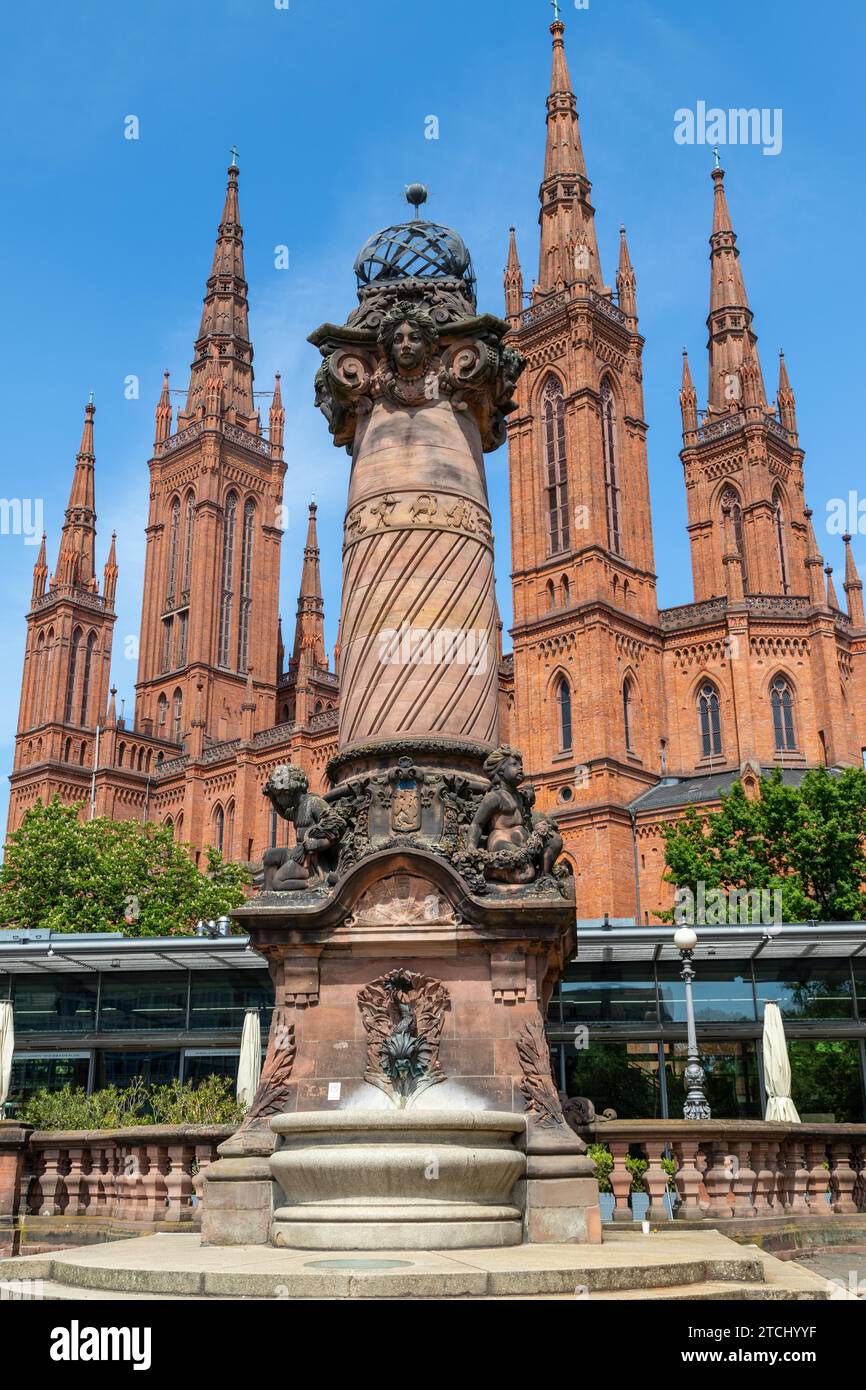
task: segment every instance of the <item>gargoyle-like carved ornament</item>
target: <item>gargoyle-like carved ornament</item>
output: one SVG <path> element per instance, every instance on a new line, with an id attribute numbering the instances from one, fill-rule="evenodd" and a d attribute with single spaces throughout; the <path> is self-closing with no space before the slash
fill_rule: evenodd
<path id="1" fill-rule="evenodd" d="M 382 1090 L 399 1106 L 405 1106 L 429 1087 L 446 1079 L 439 1058 L 439 1047 L 445 1012 L 450 1006 L 450 997 L 443 983 L 428 976 L 397 968 L 368 984 L 358 994 L 358 1003 L 368 1040 L 368 1050 L 365 1080 Z"/>

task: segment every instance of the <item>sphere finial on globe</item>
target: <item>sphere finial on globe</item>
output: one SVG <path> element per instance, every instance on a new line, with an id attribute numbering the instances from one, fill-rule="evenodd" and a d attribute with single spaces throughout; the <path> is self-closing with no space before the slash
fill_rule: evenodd
<path id="1" fill-rule="evenodd" d="M 412 183 L 406 187 L 405 192 L 406 199 L 414 209 L 414 218 L 420 218 L 419 207 L 427 202 L 428 194 L 428 190 L 425 185 L 418 183 Z"/>

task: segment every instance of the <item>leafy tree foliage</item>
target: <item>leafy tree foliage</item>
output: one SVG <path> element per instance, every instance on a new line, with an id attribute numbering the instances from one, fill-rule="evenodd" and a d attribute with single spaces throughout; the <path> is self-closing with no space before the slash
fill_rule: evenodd
<path id="1" fill-rule="evenodd" d="M 198 920 L 214 919 L 243 902 L 247 870 L 225 861 L 213 848 L 208 850 L 206 873 L 195 866 L 185 846 L 175 843 L 171 827 L 102 818 L 81 821 L 78 807 L 63 805 L 56 797 L 49 805 L 38 804 L 27 812 L 20 827 L 10 838 L 0 876 L 0 924 L 21 928 L 49 928 L 57 932 L 124 931 L 127 935 L 162 936 L 190 931 Z"/>
<path id="2" fill-rule="evenodd" d="M 666 881 L 697 894 L 701 881 L 706 889 L 781 890 L 783 921 L 858 921 L 866 918 L 866 770 L 852 767 L 833 775 L 824 768 L 807 771 L 799 787 L 784 784 L 779 769 L 760 781 L 760 796 L 749 799 L 739 781 L 721 797 L 721 809 L 707 813 L 691 806 L 680 820 L 665 827 Z"/>

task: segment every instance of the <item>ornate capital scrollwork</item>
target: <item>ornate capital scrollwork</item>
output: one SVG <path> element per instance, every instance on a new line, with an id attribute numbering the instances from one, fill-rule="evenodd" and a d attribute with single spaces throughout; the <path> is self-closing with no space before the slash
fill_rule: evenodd
<path id="1" fill-rule="evenodd" d="M 309 337 L 326 359 L 316 376 L 316 403 L 326 417 L 335 443 L 352 449 L 358 416 L 370 411 L 376 399 L 388 399 L 398 406 L 425 407 L 449 398 L 456 409 L 471 411 L 477 421 L 485 450 L 496 449 L 504 437 L 504 416 L 514 408 L 514 386 L 525 364 L 520 352 L 501 341 L 510 326 L 493 315 L 475 315 L 461 285 L 447 281 L 409 280 L 381 287 L 369 286 L 362 292 L 361 305 L 344 326 L 325 324 Z"/>

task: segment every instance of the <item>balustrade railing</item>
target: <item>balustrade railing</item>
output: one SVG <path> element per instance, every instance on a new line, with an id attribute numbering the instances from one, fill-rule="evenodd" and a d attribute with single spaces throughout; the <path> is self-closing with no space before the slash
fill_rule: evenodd
<path id="1" fill-rule="evenodd" d="M 761 1121 L 597 1121 L 580 1131 L 588 1143 L 605 1145 L 613 1161 L 608 1177 L 613 1200 L 613 1221 L 632 1221 L 630 1197 L 635 1179 L 632 1159 L 641 1158 L 648 1165 L 640 1177 L 649 1200 L 647 1216 L 650 1220 L 692 1219 L 710 1221 L 783 1217 L 843 1217 L 866 1213 L 866 1124 L 779 1124 Z"/>
<path id="2" fill-rule="evenodd" d="M 200 1221 L 204 1170 L 217 1158 L 217 1147 L 234 1132 L 235 1126 L 183 1125 L 179 1126 L 144 1126 L 102 1131 L 33 1131 L 29 1138 L 29 1160 L 22 1175 L 21 1213 L 36 1216 L 88 1217 L 152 1223 Z"/>

